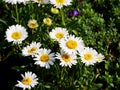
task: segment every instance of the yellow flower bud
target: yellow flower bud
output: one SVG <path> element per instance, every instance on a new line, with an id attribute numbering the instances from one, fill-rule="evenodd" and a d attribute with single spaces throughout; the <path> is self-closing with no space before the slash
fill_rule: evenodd
<path id="1" fill-rule="evenodd" d="M 39 26 L 36 20 L 32 19 L 34 20 L 29 20 L 27 26 L 28 24 L 28 27 L 33 29 L 38 27 Z"/>
<path id="2" fill-rule="evenodd" d="M 54 14 L 58 14 L 59 12 L 60 11 L 56 8 L 51 8 L 51 12 Z"/>
<path id="3" fill-rule="evenodd" d="M 52 24 L 52 20 L 48 17 L 49 18 L 44 18 L 43 21 L 43 23 L 49 26 Z"/>

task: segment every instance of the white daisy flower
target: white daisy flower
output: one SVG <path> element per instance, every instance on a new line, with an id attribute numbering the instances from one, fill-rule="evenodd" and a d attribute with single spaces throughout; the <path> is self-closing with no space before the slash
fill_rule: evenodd
<path id="1" fill-rule="evenodd" d="M 18 44 L 22 43 L 22 41 L 26 39 L 28 37 L 28 33 L 27 33 L 25 28 L 23 26 L 16 24 L 18 25 L 13 25 L 8 28 L 6 32 L 6 38 L 8 42 L 13 42 L 14 44 L 18 43 Z"/>
<path id="2" fill-rule="evenodd" d="M 49 4 L 49 0 L 31 0 L 34 2 L 40 4 Z"/>
<path id="3" fill-rule="evenodd" d="M 50 37 L 55 40 L 57 41 L 61 41 L 60 40 L 68 35 L 68 32 L 65 28 L 57 27 L 54 29 L 53 28 L 51 32 L 50 33 Z"/>
<path id="4" fill-rule="evenodd" d="M 34 56 L 35 54 L 39 52 L 40 49 L 39 48 L 41 47 L 41 43 L 40 42 L 36 43 L 37 42 L 33 42 L 29 45 L 28 45 L 22 49 L 22 55 L 26 56 L 30 56 L 30 55 Z"/>
<path id="5" fill-rule="evenodd" d="M 62 49 L 61 52 L 62 53 L 57 53 L 56 56 L 56 58 L 60 60 L 61 61 L 60 64 L 62 67 L 65 66 L 69 66 L 71 68 L 72 65 L 76 65 L 77 63 L 77 61 L 75 59 L 78 57 L 74 54 L 69 54 L 65 53 Z"/>
<path id="6" fill-rule="evenodd" d="M 72 0 L 50 0 L 51 5 L 52 4 L 57 8 L 63 8 L 61 7 L 65 6 L 71 5 Z"/>
<path id="7" fill-rule="evenodd" d="M 12 4 L 17 4 L 18 2 L 18 0 L 3 0 L 7 3 Z"/>
<path id="8" fill-rule="evenodd" d="M 41 49 L 39 53 L 35 55 L 35 56 L 34 60 L 36 60 L 35 64 L 40 65 L 40 67 L 46 67 L 44 68 L 49 69 L 51 64 L 52 65 L 53 65 L 55 60 L 54 56 L 56 55 L 53 53 L 52 54 L 50 49 Z"/>
<path id="9" fill-rule="evenodd" d="M 16 81 L 19 83 L 14 86 L 18 87 L 23 88 L 23 90 L 27 89 L 31 89 L 32 88 L 36 85 L 38 84 L 38 80 L 37 82 L 38 79 L 36 74 L 28 71 L 29 72 L 25 72 L 25 75 L 21 74 L 21 75 L 23 79 L 20 81 Z"/>
<path id="10" fill-rule="evenodd" d="M 31 1 L 29 0 L 18 0 L 19 5 L 20 4 L 23 3 L 24 5 L 28 3 L 29 2 Z"/>
<path id="11" fill-rule="evenodd" d="M 60 45 L 61 49 L 65 51 L 65 52 L 69 54 L 74 54 L 72 53 L 76 54 L 78 50 L 80 51 L 81 50 L 82 51 L 84 47 L 84 44 L 82 39 L 78 37 L 76 37 L 73 35 L 69 35 L 69 36 L 64 38 L 60 40 Z"/>
<path id="12" fill-rule="evenodd" d="M 98 54 L 97 58 L 97 62 L 100 62 L 98 63 L 102 62 L 105 57 L 104 58 L 104 54 L 103 56 L 100 52 L 100 54 Z"/>
<path id="13" fill-rule="evenodd" d="M 21 3 L 25 4 L 31 0 L 4 0 L 5 2 L 13 5 L 14 4 L 18 4 L 16 3 L 21 4 Z"/>
<path id="14" fill-rule="evenodd" d="M 89 65 L 93 65 L 97 62 L 97 58 L 98 54 L 97 51 L 92 48 L 86 47 L 85 47 L 83 51 L 80 53 L 81 61 L 81 62 L 86 63 L 84 64 L 88 66 Z"/>

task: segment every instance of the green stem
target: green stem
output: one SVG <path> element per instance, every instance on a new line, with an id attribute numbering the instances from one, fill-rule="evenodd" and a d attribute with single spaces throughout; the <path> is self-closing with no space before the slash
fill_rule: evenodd
<path id="1" fill-rule="evenodd" d="M 18 6 L 17 3 L 15 9 L 16 7 L 16 21 L 15 19 L 16 23 L 20 24 L 19 23 L 19 15 L 18 10 Z"/>
<path id="2" fill-rule="evenodd" d="M 15 87 L 13 87 L 12 90 L 15 90 Z"/>
<path id="3" fill-rule="evenodd" d="M 1 60 L 4 61 L 14 52 L 12 51 L 10 51 L 10 52 L 5 56 L 6 57 Z"/>
<path id="4" fill-rule="evenodd" d="M 17 45 L 20 51 L 22 51 L 22 49 L 19 44 Z"/>
<path id="5" fill-rule="evenodd" d="M 68 77 L 68 74 L 65 66 L 64 66 L 61 71 L 61 81 L 63 81 L 66 77 L 67 75 Z"/>
<path id="6" fill-rule="evenodd" d="M 60 9 L 61 14 L 62 18 L 62 25 L 65 26 L 67 26 L 65 24 L 64 17 L 64 13 L 62 9 Z"/>
<path id="7" fill-rule="evenodd" d="M 32 29 L 32 34 L 34 34 L 34 29 Z"/>

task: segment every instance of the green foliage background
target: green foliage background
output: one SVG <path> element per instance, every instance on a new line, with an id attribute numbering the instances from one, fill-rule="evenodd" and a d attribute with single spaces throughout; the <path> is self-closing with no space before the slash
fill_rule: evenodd
<path id="1" fill-rule="evenodd" d="M 0 12 L 0 78 L 1 82 L 0 87 L 5 84 L 4 90 L 17 90 L 19 89 L 14 86 L 15 85 L 17 80 L 22 76 L 19 75 L 27 70 L 32 71 L 34 71 L 39 77 L 39 85 L 38 85 L 33 89 L 31 90 L 103 90 L 110 90 L 114 89 L 115 90 L 119 90 L 120 88 L 120 32 L 120 0 L 74 0 L 71 6 L 65 7 L 61 10 L 64 12 L 65 22 L 66 26 L 62 25 L 61 18 L 61 14 L 55 15 L 50 12 L 50 8 L 53 5 L 49 5 L 41 6 L 38 8 L 37 4 L 29 4 L 25 6 L 21 4 L 17 6 L 17 12 L 16 9 L 16 5 L 11 5 L 6 3 L 2 1 L 0 1 L 0 7 L 1 5 Z M 95 49 L 100 53 L 102 53 L 105 57 L 105 58 L 104 62 L 99 63 L 94 65 L 95 66 L 86 66 L 78 60 L 79 61 L 77 65 L 70 68 L 65 67 L 63 68 L 59 66 L 59 61 L 56 62 L 54 66 L 53 66 L 49 69 L 48 70 L 34 65 L 31 57 L 23 57 L 21 54 L 21 49 L 16 45 L 11 44 L 13 43 L 8 43 L 5 39 L 5 33 L 7 28 L 12 25 L 17 24 L 17 23 L 24 26 L 27 30 L 29 34 L 29 38 L 26 39 L 20 47 L 24 47 L 25 46 L 32 41 L 40 42 L 42 43 L 42 47 L 49 48 L 54 52 L 58 51 L 59 48 L 57 43 L 54 43 L 50 38 L 48 34 L 51 30 L 53 28 L 58 26 L 67 28 L 68 29 L 70 34 L 74 34 L 75 36 L 82 37 L 86 46 L 91 47 Z M 41 27 L 37 28 L 33 33 L 27 26 L 28 20 L 33 18 L 36 19 Z M 77 9 L 80 13 L 78 17 L 74 17 L 68 18 L 66 13 L 70 10 L 75 10 L 73 9 Z M 48 27 L 49 26 L 44 25 L 42 21 L 44 17 L 50 17 L 53 21 L 53 22 L 52 26 Z M 18 17 L 16 13 L 18 13 Z"/>

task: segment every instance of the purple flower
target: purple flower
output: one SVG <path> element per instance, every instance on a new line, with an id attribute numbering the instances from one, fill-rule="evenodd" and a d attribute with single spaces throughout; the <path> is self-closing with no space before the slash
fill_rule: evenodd
<path id="1" fill-rule="evenodd" d="M 78 16 L 79 14 L 78 10 L 73 10 L 73 14 L 74 16 Z"/>
<path id="2" fill-rule="evenodd" d="M 74 16 L 77 17 L 79 14 L 78 10 L 74 9 L 76 10 L 69 10 L 67 13 L 68 18 L 70 18 Z"/>
<path id="3" fill-rule="evenodd" d="M 67 15 L 70 19 L 73 15 L 72 11 L 68 11 L 67 14 Z"/>

